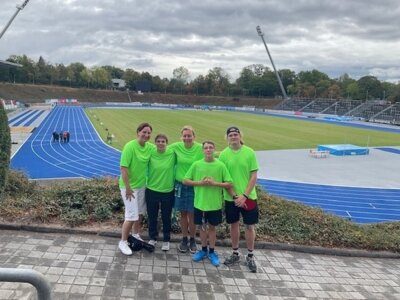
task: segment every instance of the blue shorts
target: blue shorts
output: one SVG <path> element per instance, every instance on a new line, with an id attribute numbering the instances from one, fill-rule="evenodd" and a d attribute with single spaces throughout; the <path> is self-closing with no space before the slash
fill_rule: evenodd
<path id="1" fill-rule="evenodd" d="M 183 184 L 180 182 L 176 181 L 175 184 L 175 207 L 176 211 L 194 213 L 194 190 L 192 186 L 188 186 Z"/>

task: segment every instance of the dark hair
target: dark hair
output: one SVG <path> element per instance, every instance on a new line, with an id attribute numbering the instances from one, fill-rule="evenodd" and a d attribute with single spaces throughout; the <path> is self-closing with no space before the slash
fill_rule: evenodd
<path id="1" fill-rule="evenodd" d="M 149 123 L 145 122 L 140 124 L 139 125 L 137 128 L 136 132 L 138 133 L 144 129 L 145 127 L 149 127 L 151 130 L 152 132 L 152 127 Z"/>
<path id="2" fill-rule="evenodd" d="M 157 139 L 161 138 L 165 139 L 168 144 L 168 137 L 164 134 L 158 134 L 155 138 L 154 140 L 156 143 Z"/>
<path id="3" fill-rule="evenodd" d="M 205 140 L 207 141 L 203 141 L 202 146 L 203 148 L 205 144 L 210 144 L 214 146 L 215 149 L 215 143 L 214 142 L 210 140 Z"/>
<path id="4" fill-rule="evenodd" d="M 226 132 L 226 135 L 228 135 L 233 132 L 239 133 L 240 135 L 240 131 L 239 128 L 235 127 L 236 126 L 232 126 L 228 128 Z"/>

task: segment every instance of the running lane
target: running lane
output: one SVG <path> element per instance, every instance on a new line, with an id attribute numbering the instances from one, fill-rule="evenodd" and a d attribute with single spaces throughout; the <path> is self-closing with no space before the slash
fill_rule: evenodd
<path id="1" fill-rule="evenodd" d="M 91 178 L 103 176 L 119 176 L 119 164 L 120 152 L 109 146 L 102 141 L 87 117 L 81 106 L 59 106 L 54 108 L 35 131 L 14 156 L 11 161 L 11 168 L 17 170 L 21 170 L 25 173 L 32 179 L 75 178 Z M 52 142 L 52 131 L 60 132 L 63 131 L 70 131 L 70 142 L 66 143 Z"/>

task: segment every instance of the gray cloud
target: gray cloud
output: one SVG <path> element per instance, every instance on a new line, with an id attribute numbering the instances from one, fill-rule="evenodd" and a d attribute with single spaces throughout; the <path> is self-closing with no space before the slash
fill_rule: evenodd
<path id="1" fill-rule="evenodd" d="M 261 26 L 275 63 L 279 69 L 289 68 L 297 72 L 315 68 L 335 78 L 346 72 L 356 78 L 365 75 L 374 75 L 383 80 L 399 81 L 400 71 L 398 64 L 398 55 L 400 48 L 400 9 L 397 1 L 327 0 L 272 1 L 256 0 L 240 1 L 234 0 L 172 1 L 104 0 L 31 0 L 0 41 L 0 59 L 4 59 L 13 54 L 25 54 L 35 59 L 41 55 L 50 62 L 67 64 L 79 61 L 89 66 L 110 65 L 144 71 L 164 77 L 171 77 L 173 69 L 182 65 L 188 68 L 193 78 L 200 74 L 206 74 L 212 67 L 223 67 L 233 79 L 238 76 L 242 68 L 250 64 L 259 63 L 270 66 L 264 47 L 255 30 L 256 25 Z M 15 11 L 15 5 L 23 1 L 5 0 L 0 3 L 0 29 Z"/>

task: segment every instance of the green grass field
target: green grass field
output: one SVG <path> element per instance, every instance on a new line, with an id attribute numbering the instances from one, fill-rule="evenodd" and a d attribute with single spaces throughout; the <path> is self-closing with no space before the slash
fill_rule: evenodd
<path id="1" fill-rule="evenodd" d="M 216 144 L 217 150 L 221 150 L 226 146 L 225 131 L 227 127 L 234 125 L 240 128 L 244 136 L 245 143 L 256 150 L 301 149 L 314 148 L 319 144 L 352 144 L 360 146 L 400 146 L 400 134 L 342 126 L 331 124 L 269 116 L 250 114 L 237 112 L 176 110 L 116 109 L 86 109 L 87 114 L 102 138 L 106 140 L 107 133 L 106 128 L 115 136 L 112 146 L 121 150 L 126 142 L 136 137 L 136 128 L 140 122 L 149 122 L 153 128 L 152 141 L 158 133 L 167 134 L 170 143 L 180 140 L 180 130 L 185 125 L 192 125 L 196 132 L 196 141 L 201 142 L 211 138 Z"/>

